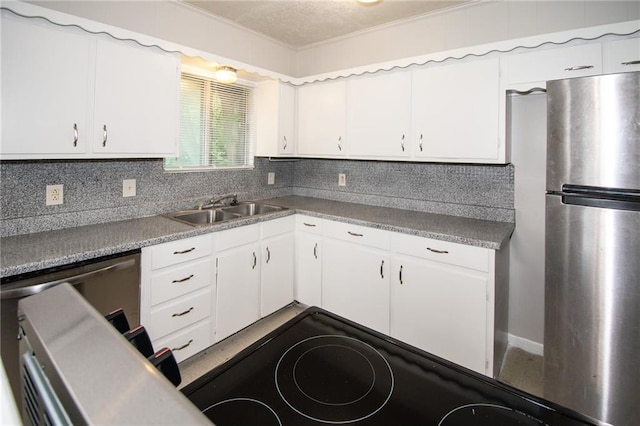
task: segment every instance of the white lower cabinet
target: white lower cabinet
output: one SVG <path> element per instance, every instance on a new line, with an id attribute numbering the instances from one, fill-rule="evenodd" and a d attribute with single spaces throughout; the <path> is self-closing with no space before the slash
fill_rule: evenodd
<path id="1" fill-rule="evenodd" d="M 217 277 L 216 341 L 223 339 L 260 319 L 260 246 L 259 241 L 260 229 L 259 224 L 255 224 L 215 233 L 216 253 L 215 258 Z"/>
<path id="2" fill-rule="evenodd" d="M 383 333 L 389 333 L 389 233 L 369 228 L 328 221 L 325 227 L 324 253 L 322 275 L 322 307 L 330 311 Z"/>
<path id="3" fill-rule="evenodd" d="M 294 228 L 295 220 L 294 215 L 261 223 L 262 228 L 261 251 L 262 256 L 261 271 L 261 306 L 260 313 L 263 318 L 290 303 L 294 298 L 293 292 L 294 278 Z"/>
<path id="4" fill-rule="evenodd" d="M 142 248 L 141 299 L 141 322 L 146 328 L 155 350 L 167 347 L 172 350 L 177 361 L 181 361 L 209 346 L 213 341 L 211 317 L 213 317 L 215 292 L 211 236 L 206 235 Z"/>
<path id="5" fill-rule="evenodd" d="M 302 303 L 311 306 L 322 306 L 322 255 L 323 233 L 323 220 L 315 217 L 300 215 L 296 215 L 296 239 L 295 280 L 294 299 Z"/>

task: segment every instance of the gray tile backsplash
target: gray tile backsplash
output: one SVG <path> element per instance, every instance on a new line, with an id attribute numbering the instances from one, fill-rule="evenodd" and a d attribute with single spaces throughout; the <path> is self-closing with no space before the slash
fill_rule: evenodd
<path id="1" fill-rule="evenodd" d="M 8 161 L 0 162 L 0 216 L 1 222 L 0 237 L 154 215 L 179 209 L 190 208 L 210 197 L 235 192 L 243 199 L 258 199 L 292 195 L 310 196 L 352 202 L 510 222 L 514 221 L 513 166 L 456 165 L 420 163 L 303 159 L 296 161 L 270 161 L 265 158 L 255 158 L 255 169 L 219 170 L 211 172 L 170 173 L 164 172 L 162 160 L 92 160 Z M 45 206 L 45 185 L 64 184 L 64 205 Z M 135 197 L 122 198 L 122 179 L 136 179 L 137 193 Z M 267 185 L 267 172 L 276 172 L 275 185 Z M 346 173 L 346 186 L 338 187 L 338 173 Z"/>

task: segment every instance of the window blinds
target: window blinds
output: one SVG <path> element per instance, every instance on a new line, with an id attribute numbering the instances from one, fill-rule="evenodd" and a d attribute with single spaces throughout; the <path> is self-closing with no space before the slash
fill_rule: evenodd
<path id="1" fill-rule="evenodd" d="M 180 157 L 166 159 L 166 168 L 173 170 L 193 170 L 253 166 L 251 119 L 251 89 L 238 85 L 222 84 L 210 79 L 190 74 L 183 73 L 181 80 L 180 131 Z"/>

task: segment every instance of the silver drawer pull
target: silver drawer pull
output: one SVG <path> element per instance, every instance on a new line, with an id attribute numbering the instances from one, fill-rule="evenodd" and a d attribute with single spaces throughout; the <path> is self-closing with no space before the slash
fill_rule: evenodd
<path id="1" fill-rule="evenodd" d="M 315 243 L 314 249 L 313 252 L 315 259 L 318 259 L 317 253 L 318 243 Z"/>
<path id="2" fill-rule="evenodd" d="M 348 233 L 349 234 L 353 236 L 360 237 L 364 236 L 363 235 L 363 234 L 351 232 L 352 231 L 347 231 Z"/>
<path id="3" fill-rule="evenodd" d="M 582 70 L 595 68 L 594 67 L 593 65 L 580 65 L 578 66 L 574 66 L 563 69 L 566 71 L 577 71 Z"/>
<path id="4" fill-rule="evenodd" d="M 103 144 L 102 142 L 103 147 L 107 147 L 106 146 L 108 139 L 108 132 L 106 124 L 104 125 L 103 126 Z"/>
<path id="5" fill-rule="evenodd" d="M 342 139 L 341 135 L 338 139 L 338 147 L 339 151 L 342 151 Z"/>
<path id="6" fill-rule="evenodd" d="M 268 246 L 266 249 L 267 255 L 266 263 L 268 264 L 271 258 L 270 248 L 269 250 Z"/>
<path id="7" fill-rule="evenodd" d="M 384 268 L 384 260 L 381 261 L 380 272 L 381 278 L 384 279 L 383 266 Z"/>
<path id="8" fill-rule="evenodd" d="M 251 253 L 253 254 L 253 262 L 252 269 L 256 269 L 255 268 L 257 264 L 257 257 L 255 252 Z"/>
<path id="9" fill-rule="evenodd" d="M 283 136 L 283 140 L 284 142 L 283 146 L 283 150 L 287 148 L 288 144 L 288 142 L 286 136 Z"/>
<path id="10" fill-rule="evenodd" d="M 405 150 L 405 136 L 403 133 L 401 140 L 401 148 L 404 153 Z"/>
<path id="11" fill-rule="evenodd" d="M 194 308 L 195 307 L 192 307 L 187 310 L 180 313 L 176 313 L 172 314 L 172 317 L 178 317 L 183 316 L 191 312 Z"/>
<path id="12" fill-rule="evenodd" d="M 195 247 L 193 247 L 191 248 L 186 250 L 180 251 L 174 251 L 173 254 L 176 255 L 185 254 L 193 251 L 194 249 L 195 251 Z"/>
<path id="13" fill-rule="evenodd" d="M 318 226 L 316 224 L 312 224 L 304 222 L 303 223 L 304 225 L 308 227 L 314 227 Z"/>
<path id="14" fill-rule="evenodd" d="M 433 253 L 442 254 L 448 254 L 449 252 L 445 250 L 441 250 L 433 249 L 429 247 L 427 247 L 427 250 L 433 252 Z"/>
<path id="15" fill-rule="evenodd" d="M 192 274 L 189 276 L 181 279 L 173 280 L 172 283 L 181 283 L 189 280 L 195 276 Z"/>
<path id="16" fill-rule="evenodd" d="M 621 62 L 621 65 L 625 66 L 634 65 L 640 65 L 640 60 L 632 60 L 634 61 L 629 61 Z"/>
<path id="17" fill-rule="evenodd" d="M 74 131 L 74 135 L 73 146 L 75 147 L 77 146 L 78 138 L 78 128 L 77 123 L 74 123 L 73 127 Z"/>
<path id="18" fill-rule="evenodd" d="M 403 265 L 401 265 L 399 271 L 399 281 L 402 286 L 403 283 Z"/>
<path id="19" fill-rule="evenodd" d="M 192 342 L 193 344 L 193 339 L 190 339 L 187 343 L 181 346 L 176 348 L 172 348 L 172 351 L 179 351 L 184 349 L 188 347 Z"/>
<path id="20" fill-rule="evenodd" d="M 419 141 L 419 148 L 422 153 L 423 150 L 423 134 L 420 134 Z"/>

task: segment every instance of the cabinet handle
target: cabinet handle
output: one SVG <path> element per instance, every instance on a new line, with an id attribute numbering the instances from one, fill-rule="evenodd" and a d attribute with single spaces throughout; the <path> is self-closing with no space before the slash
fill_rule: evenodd
<path id="1" fill-rule="evenodd" d="M 402 286 L 403 283 L 403 276 L 402 278 L 403 272 L 403 265 L 401 265 L 399 271 L 399 281 Z"/>
<path id="2" fill-rule="evenodd" d="M 577 71 L 582 70 L 595 68 L 594 67 L 593 65 L 580 65 L 578 66 L 574 66 L 563 69 L 566 71 Z"/>
<path id="3" fill-rule="evenodd" d="M 384 268 L 384 260 L 381 261 L 380 272 L 381 278 L 384 279 L 383 266 Z"/>
<path id="4" fill-rule="evenodd" d="M 253 262 L 252 269 L 256 269 L 255 268 L 257 264 L 257 257 L 255 251 L 251 254 L 253 254 Z"/>
<path id="5" fill-rule="evenodd" d="M 401 148 L 404 153 L 405 150 L 405 136 L 403 133 L 401 140 Z"/>
<path id="6" fill-rule="evenodd" d="M 288 145 L 288 142 L 286 136 L 283 136 L 283 140 L 284 142 L 283 146 L 283 150 L 287 150 L 286 149 Z"/>
<path id="7" fill-rule="evenodd" d="M 194 308 L 195 307 L 192 307 L 187 310 L 180 313 L 176 313 L 172 314 L 172 317 L 178 317 L 183 316 L 191 312 Z"/>
<path id="8" fill-rule="evenodd" d="M 189 276 L 181 279 L 173 280 L 172 283 L 181 283 L 189 280 L 195 276 L 192 274 Z"/>
<path id="9" fill-rule="evenodd" d="M 423 150 L 423 134 L 420 134 L 419 141 L 419 148 L 422 153 Z"/>
<path id="10" fill-rule="evenodd" d="M 348 233 L 349 234 L 353 236 L 360 237 L 364 236 L 363 235 L 363 234 L 351 232 L 352 231 L 347 231 Z"/>
<path id="11" fill-rule="evenodd" d="M 314 249 L 313 252 L 315 259 L 318 259 L 317 253 L 318 243 L 315 243 Z"/>
<path id="12" fill-rule="evenodd" d="M 176 255 L 185 254 L 190 252 L 196 249 L 194 248 L 196 247 L 192 247 L 192 248 L 186 250 L 180 251 L 174 251 L 173 254 Z"/>
<path id="13" fill-rule="evenodd" d="M 108 138 L 108 132 L 106 124 L 104 125 L 103 126 L 103 147 L 106 147 L 107 142 Z"/>
<path id="14" fill-rule="evenodd" d="M 621 65 L 625 66 L 632 65 L 638 65 L 640 64 L 640 60 L 632 60 L 634 61 L 629 61 L 621 62 Z"/>
<path id="15" fill-rule="evenodd" d="M 316 224 L 312 224 L 304 222 L 303 221 L 303 225 L 307 226 L 308 227 L 314 227 L 318 226 Z"/>
<path id="16" fill-rule="evenodd" d="M 188 347 L 192 342 L 193 344 L 193 339 L 190 339 L 187 343 L 181 346 L 176 348 L 172 348 L 172 351 L 179 351 L 184 349 Z"/>
<path id="17" fill-rule="evenodd" d="M 341 140 L 342 142 L 342 138 L 341 135 L 338 139 L 338 147 L 339 151 L 342 151 L 342 147 Z"/>
<path id="18" fill-rule="evenodd" d="M 433 253 L 442 254 L 448 254 L 449 252 L 445 250 L 441 250 L 433 249 L 429 247 L 427 247 L 427 250 L 433 252 Z"/>
<path id="19" fill-rule="evenodd" d="M 266 248 L 267 256 L 266 263 L 268 264 L 270 260 L 271 256 L 270 254 L 270 250 L 268 247 Z"/>
<path id="20" fill-rule="evenodd" d="M 76 147 L 77 147 L 78 137 L 78 128 L 77 123 L 74 123 L 73 127 L 74 131 L 74 135 L 73 146 Z"/>

